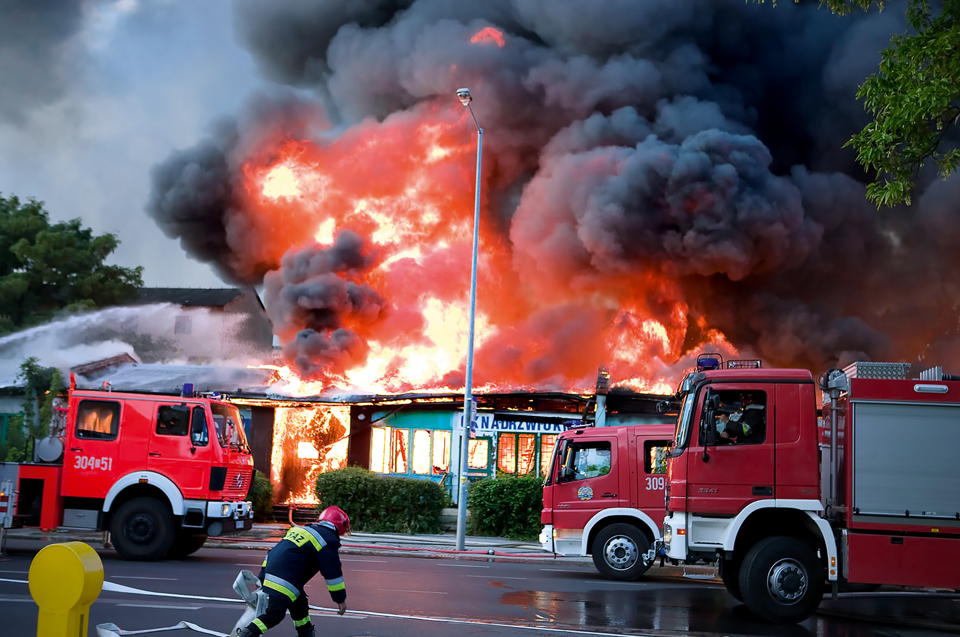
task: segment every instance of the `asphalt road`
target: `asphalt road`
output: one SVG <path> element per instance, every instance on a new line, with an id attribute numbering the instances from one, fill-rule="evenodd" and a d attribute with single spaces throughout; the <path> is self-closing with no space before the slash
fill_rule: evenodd
<path id="1" fill-rule="evenodd" d="M 650 635 L 706 634 L 805 637 L 930 637 L 944 634 L 929 630 L 896 628 L 818 615 L 798 626 L 776 627 L 760 623 L 719 586 L 692 581 L 659 579 L 630 583 L 611 582 L 600 578 L 592 567 L 548 562 L 510 562 L 469 559 L 343 555 L 350 613 L 341 618 L 329 611 L 317 611 L 313 620 L 324 637 L 446 637 L 450 635 L 557 635 L 583 633 Z M 243 567 L 257 572 L 265 551 L 205 549 L 185 560 L 148 563 L 124 562 L 113 551 L 99 550 L 107 581 L 149 591 L 195 596 L 234 597 L 232 582 Z M 103 592 L 90 611 L 91 636 L 97 623 L 113 623 L 126 631 L 159 628 L 186 621 L 227 633 L 243 611 L 243 604 Z M 6 628 L 0 634 L 21 637 L 36 635 L 37 611 L 26 585 L 0 581 L 0 615 Z M 26 580 L 32 555 L 44 545 L 39 542 L 11 541 L 9 559 L 0 563 L 0 578 Z M 312 605 L 333 609 L 321 578 L 306 587 Z M 271 635 L 295 635 L 288 617 Z M 197 635 L 183 629 L 162 635 Z"/>

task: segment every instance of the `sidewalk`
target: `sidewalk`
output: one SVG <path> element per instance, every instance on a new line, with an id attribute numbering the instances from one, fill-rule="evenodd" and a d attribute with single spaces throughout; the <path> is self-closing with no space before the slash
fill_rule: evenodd
<path id="1" fill-rule="evenodd" d="M 538 543 L 517 541 L 504 538 L 469 536 L 465 538 L 465 551 L 456 551 L 456 534 L 426 534 L 418 535 L 354 532 L 343 542 L 341 553 L 395 556 L 489 560 L 496 559 L 519 562 L 564 563 L 586 567 L 585 572 L 590 573 L 594 567 L 590 557 L 557 557 L 543 551 Z M 960 594 L 949 591 L 886 587 L 875 593 L 844 593 L 836 600 L 832 600 L 828 589 L 818 612 L 823 615 L 893 626 L 920 628 L 960 633 Z M 237 536 L 209 538 L 204 548 L 237 549 L 270 549 L 291 527 L 286 523 L 256 523 L 251 530 Z M 35 529 L 9 529 L 7 537 L 11 540 L 30 540 L 51 542 L 84 541 L 97 548 L 102 547 L 103 532 L 68 531 L 62 530 L 46 532 Z M 697 566 L 684 568 L 667 565 L 661 567 L 656 564 L 646 573 L 645 578 L 691 582 L 698 581 L 715 585 L 722 584 L 711 566 Z"/>

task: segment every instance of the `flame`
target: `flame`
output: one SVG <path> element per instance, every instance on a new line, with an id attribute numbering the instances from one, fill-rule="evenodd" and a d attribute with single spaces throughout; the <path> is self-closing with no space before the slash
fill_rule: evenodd
<path id="1" fill-rule="evenodd" d="M 325 406 L 311 407 L 276 407 L 275 412 L 273 442 L 271 456 L 271 480 L 276 490 L 275 499 L 283 504 L 319 504 L 314 489 L 316 477 L 321 472 L 346 467 L 346 443 L 349 432 L 349 406 Z"/>
<path id="2" fill-rule="evenodd" d="M 499 48 L 505 47 L 505 40 L 502 32 L 493 27 L 486 27 L 474 35 L 469 39 L 473 43 L 477 43 L 487 41 L 495 42 Z"/>

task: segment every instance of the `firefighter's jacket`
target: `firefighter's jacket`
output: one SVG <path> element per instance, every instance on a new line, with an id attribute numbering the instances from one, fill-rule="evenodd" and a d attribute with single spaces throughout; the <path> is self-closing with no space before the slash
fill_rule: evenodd
<path id="1" fill-rule="evenodd" d="M 283 594 L 293 601 L 304 594 L 304 585 L 319 572 L 323 576 L 332 599 L 336 604 L 346 600 L 345 586 L 338 550 L 341 544 L 334 526 L 330 522 L 322 521 L 316 524 L 291 528 L 277 545 L 267 553 L 261 573 L 264 588 L 268 594 Z"/>

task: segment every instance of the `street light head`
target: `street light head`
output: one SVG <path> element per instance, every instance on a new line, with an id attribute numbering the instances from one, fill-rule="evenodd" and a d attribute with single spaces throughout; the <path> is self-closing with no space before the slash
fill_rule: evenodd
<path id="1" fill-rule="evenodd" d="M 472 101 L 472 97 L 468 88 L 461 88 L 457 90 L 457 96 L 463 106 L 467 106 Z"/>

